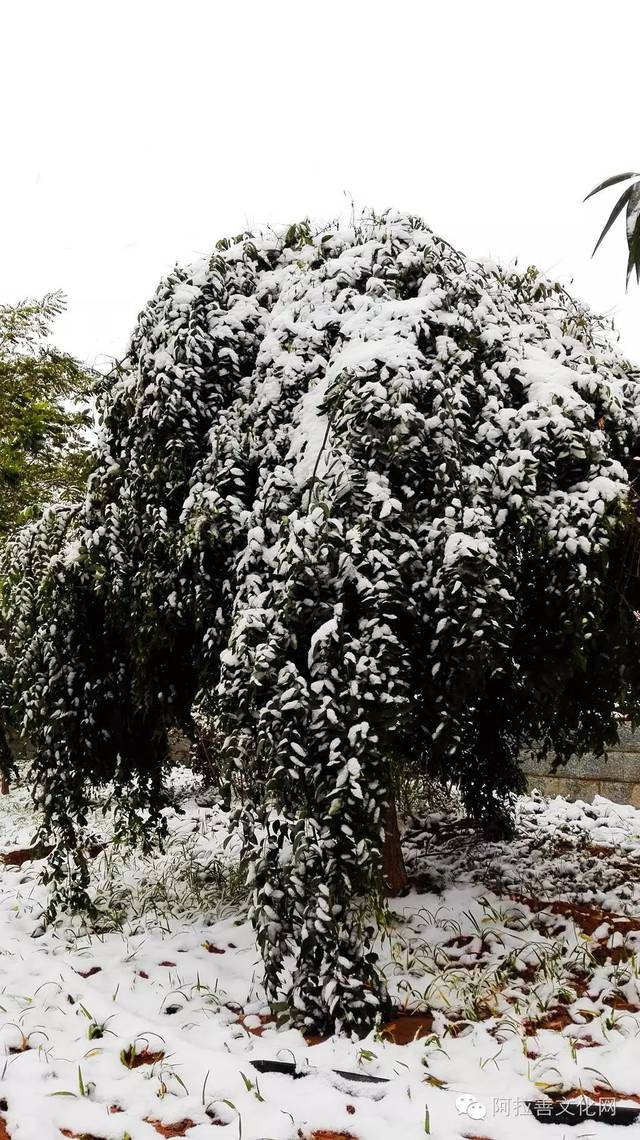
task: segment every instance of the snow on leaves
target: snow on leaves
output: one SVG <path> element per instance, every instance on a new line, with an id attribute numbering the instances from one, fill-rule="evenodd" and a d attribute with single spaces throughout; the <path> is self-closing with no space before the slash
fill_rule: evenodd
<path id="1" fill-rule="evenodd" d="M 540 274 L 465 259 L 414 217 L 365 217 L 349 229 L 293 227 L 282 235 L 246 235 L 219 243 L 211 259 L 171 273 L 141 316 L 123 370 L 105 387 L 97 471 L 68 529 L 45 519 L 14 545 L 8 606 L 18 697 L 25 726 L 38 743 L 34 771 L 48 823 L 70 842 L 85 816 L 85 781 L 114 782 L 122 791 L 122 831 L 141 830 L 140 812 L 159 807 L 168 727 L 188 724 L 195 703 L 213 724 L 224 776 L 233 785 L 254 888 L 253 913 L 272 1002 L 287 994 L 297 1020 L 304 1028 L 366 1028 L 387 999 L 357 901 L 377 890 L 385 815 L 393 784 L 407 773 L 457 780 L 470 813 L 504 821 L 506 795 L 519 787 L 518 748 L 531 741 L 565 754 L 579 743 L 596 748 L 615 731 L 613 709 L 631 690 L 630 613 L 618 605 L 638 440 L 638 383 L 595 317 Z"/>

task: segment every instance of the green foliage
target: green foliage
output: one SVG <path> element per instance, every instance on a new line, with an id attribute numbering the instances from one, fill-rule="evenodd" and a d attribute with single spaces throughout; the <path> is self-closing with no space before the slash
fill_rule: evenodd
<path id="1" fill-rule="evenodd" d="M 628 258 L 626 276 L 627 287 L 632 273 L 635 272 L 637 282 L 640 283 L 640 181 L 634 181 L 624 191 L 614 206 L 597 242 L 593 252 L 594 254 L 620 214 L 626 209 L 626 233 L 628 249 Z M 640 175 L 634 172 L 627 172 L 609 178 L 597 186 L 586 196 L 585 201 L 589 198 L 605 189 L 630 179 L 640 179 Z"/>
<path id="2" fill-rule="evenodd" d="M 88 454 L 86 441 L 87 405 L 90 377 L 77 362 L 48 344 L 52 323 L 65 307 L 60 293 L 51 293 L 40 300 L 26 301 L 14 306 L 0 304 L 0 541 L 23 521 L 25 512 L 33 514 L 43 505 L 56 499 L 73 497 L 83 492 L 88 472 Z"/>
<path id="3" fill-rule="evenodd" d="M 35 517 L 45 504 L 59 500 L 78 497 L 83 494 L 89 469 L 87 402 L 91 379 L 87 371 L 68 355 L 60 352 L 49 343 L 52 323 L 65 307 L 60 293 L 51 293 L 39 300 L 24 301 L 16 305 L 0 304 L 0 546 L 28 517 Z M 0 674 L 0 709 L 5 708 L 0 723 L 0 768 L 5 775 L 12 771 L 13 759 L 5 734 L 7 693 L 4 679 Z M 0 664 L 4 660 L 0 649 Z"/>
<path id="4" fill-rule="evenodd" d="M 536 272 L 466 259 L 414 217 L 366 216 L 349 228 L 293 226 L 281 236 L 248 234 L 218 244 L 211 260 L 170 274 L 140 317 L 127 360 L 103 388 L 96 470 L 79 507 L 57 506 L 17 534 L 6 555 L 6 617 L 17 712 L 36 749 L 32 775 L 46 830 L 57 838 L 51 866 L 80 902 L 88 880 L 81 847 L 92 786 L 111 787 L 119 834 L 148 842 L 162 828 L 168 729 L 202 715 L 218 748 L 220 777 L 234 793 L 269 1001 L 286 999 L 302 1028 L 368 1030 L 387 1001 L 362 903 L 379 885 L 384 822 L 395 780 L 436 778 L 457 784 L 468 813 L 498 827 L 508 822 L 512 793 L 524 785 L 517 756 L 528 745 L 563 758 L 580 749 L 599 750 L 616 736 L 616 712 L 640 712 L 634 481 L 640 452 L 638 378 L 611 347 L 606 328 L 561 287 Z"/>

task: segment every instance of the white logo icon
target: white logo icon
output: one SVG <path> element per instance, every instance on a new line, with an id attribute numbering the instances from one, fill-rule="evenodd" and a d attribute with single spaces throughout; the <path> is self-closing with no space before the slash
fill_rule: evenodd
<path id="1" fill-rule="evenodd" d="M 473 1094 L 466 1093 L 458 1096 L 455 1103 L 457 1111 L 461 1115 L 466 1115 L 475 1120 L 481 1120 L 485 1118 L 487 1110 L 485 1105 L 478 1101 Z"/>

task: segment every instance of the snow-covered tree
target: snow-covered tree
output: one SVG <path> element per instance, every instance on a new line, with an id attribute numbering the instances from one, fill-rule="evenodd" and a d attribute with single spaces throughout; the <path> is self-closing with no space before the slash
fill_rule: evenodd
<path id="1" fill-rule="evenodd" d="M 349 228 L 296 225 L 283 234 L 244 235 L 219 243 L 212 259 L 170 274 L 140 318 L 125 367 L 104 395 L 99 461 L 83 506 L 73 513 L 59 508 L 20 534 L 10 553 L 8 611 L 15 687 L 25 729 L 37 747 L 32 774 L 47 828 L 59 836 L 59 866 L 80 839 L 90 785 L 112 782 L 122 831 L 149 834 L 160 817 L 168 727 L 187 726 L 196 705 L 213 725 L 253 880 L 253 911 L 270 1001 L 286 997 L 302 1027 L 366 1029 L 386 1001 L 363 903 L 379 890 L 384 825 L 398 782 L 419 773 L 456 781 L 470 813 L 490 824 L 506 823 L 510 793 L 523 786 L 517 755 L 527 745 L 563 758 L 582 748 L 598 750 L 616 736 L 616 711 L 637 713 L 639 688 L 636 608 L 634 474 L 640 434 L 638 377 L 612 348 L 608 330 L 561 287 L 534 271 L 467 260 L 414 217 L 363 217 Z M 81 891 L 85 870 L 79 850 L 76 885 Z"/>
<path id="2" fill-rule="evenodd" d="M 50 342 L 51 327 L 66 305 L 61 293 L 51 293 L 38 300 L 24 301 L 16 305 L 0 304 L 0 547 L 29 514 L 34 515 L 45 503 L 74 495 L 85 483 L 88 471 L 88 453 L 86 439 L 88 397 L 92 380 L 87 370 L 71 357 L 58 351 Z M 0 767 L 11 767 L 12 755 L 5 732 L 6 694 L 3 679 L 4 633 L 0 625 Z"/>

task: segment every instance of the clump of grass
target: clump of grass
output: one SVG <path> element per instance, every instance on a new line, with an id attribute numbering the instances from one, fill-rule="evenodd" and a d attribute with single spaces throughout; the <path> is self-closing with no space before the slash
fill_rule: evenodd
<path id="1" fill-rule="evenodd" d="M 196 834 L 169 840 L 163 852 L 147 856 L 135 851 L 125 852 L 117 848 L 110 848 L 94 861 L 90 891 L 94 905 L 92 915 L 84 919 L 84 929 L 93 933 L 124 932 L 128 934 L 139 933 L 151 924 L 169 930 L 173 920 L 217 919 L 227 914 L 242 911 L 247 897 L 245 876 L 239 863 L 214 855 L 200 844 Z"/>

